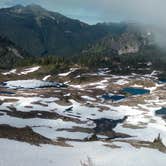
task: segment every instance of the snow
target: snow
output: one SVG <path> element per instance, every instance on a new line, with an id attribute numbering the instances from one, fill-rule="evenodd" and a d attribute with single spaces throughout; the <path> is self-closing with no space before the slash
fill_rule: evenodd
<path id="1" fill-rule="evenodd" d="M 32 67 L 23 69 L 23 71 L 19 72 L 17 72 L 17 69 L 13 69 L 7 72 L 2 73 L 2 75 L 8 75 L 13 74 L 22 75 L 26 75 L 30 73 L 32 73 L 40 69 L 40 66 L 34 66 L 36 67 Z"/>
<path id="2" fill-rule="evenodd" d="M 118 149 L 112 149 L 108 147 L 103 146 L 103 142 L 76 143 L 69 143 L 75 147 L 63 147 L 47 145 L 42 145 L 41 147 L 33 146 L 28 144 L 10 140 L 0 139 L 0 146 L 2 152 L 0 156 L 0 166 L 10 166 L 14 164 L 18 166 L 28 166 L 32 165 L 41 166 L 81 166 L 80 161 L 87 161 L 87 157 L 90 157 L 95 166 L 120 166 L 123 162 L 123 166 L 157 166 L 164 166 L 166 162 L 166 155 L 162 153 L 155 150 L 143 148 L 140 149 L 136 149 L 127 144 L 118 142 L 115 144 L 122 147 Z"/>
<path id="3" fill-rule="evenodd" d="M 92 135 L 90 134 L 85 133 L 81 132 L 83 133 L 79 132 L 75 132 L 61 131 L 57 131 L 53 128 L 40 127 L 36 127 L 32 129 L 34 130 L 33 131 L 37 132 L 35 133 L 39 133 L 39 134 L 51 139 L 55 140 L 56 138 L 60 138 L 75 139 L 81 139 L 81 140 L 86 138 Z M 68 128 L 70 127 L 65 127 Z"/>
<path id="4" fill-rule="evenodd" d="M 18 73 L 18 75 L 25 75 L 36 71 L 40 69 L 40 66 L 38 66 L 29 68 L 23 70 L 22 72 Z"/>
<path id="5" fill-rule="evenodd" d="M 108 77 L 104 78 L 103 80 L 91 83 L 83 84 L 75 85 L 69 84 L 70 87 L 78 89 L 84 90 L 84 88 L 89 87 L 99 89 L 104 89 L 108 86 L 109 80 L 111 78 L 106 78 Z"/>
<path id="6" fill-rule="evenodd" d="M 88 96 L 81 96 L 81 98 L 92 101 L 96 101 L 96 99 L 92 97 Z"/>
<path id="7" fill-rule="evenodd" d="M 14 74 L 16 73 L 16 69 L 13 69 L 7 72 L 1 74 L 3 75 L 7 75 Z"/>
<path id="8" fill-rule="evenodd" d="M 156 100 L 155 103 L 152 107 L 147 104 L 144 105 L 140 104 L 135 109 L 130 107 L 131 108 L 124 106 L 120 106 L 119 109 L 120 107 L 122 108 L 118 110 L 120 111 L 121 109 L 121 113 L 122 113 L 128 116 L 127 122 L 125 123 L 129 124 L 134 125 L 138 127 L 142 127 L 143 125 L 143 128 L 134 129 L 132 128 L 124 128 L 122 124 L 118 125 L 115 129 L 116 132 L 119 132 L 126 133 L 135 137 L 136 139 L 141 140 L 152 141 L 160 134 L 164 144 L 166 145 L 166 134 L 165 121 L 163 120 L 159 117 L 155 116 L 155 111 L 159 109 L 159 107 L 155 105 L 157 102 Z M 165 104 L 163 103 L 161 102 L 161 104 Z M 118 108 L 113 108 L 116 109 Z M 124 113 L 123 112 L 124 110 Z"/>
<path id="9" fill-rule="evenodd" d="M 45 76 L 42 80 L 45 81 L 52 76 L 50 75 Z"/>
<path id="10" fill-rule="evenodd" d="M 50 82 L 41 80 L 37 80 L 33 79 L 34 80 L 24 80 L 8 81 L 3 83 L 7 84 L 5 86 L 12 89 L 18 88 L 31 89 L 37 88 L 52 87 L 59 87 L 63 85 L 55 82 Z"/>
<path id="11" fill-rule="evenodd" d="M 115 132 L 119 132 L 131 135 L 133 137 L 126 139 L 119 139 L 113 140 L 109 143 L 99 141 L 93 142 L 74 141 L 72 142 L 66 142 L 73 147 L 64 147 L 49 145 L 33 146 L 29 144 L 5 139 L 0 139 L 0 166 L 9 166 L 13 165 L 20 166 L 38 165 L 43 166 L 53 166 L 58 165 L 79 166 L 81 161 L 87 161 L 87 156 L 91 158 L 95 166 L 118 166 L 123 164 L 123 166 L 157 166 L 164 166 L 166 162 L 166 154 L 162 153 L 155 149 L 143 148 L 138 149 L 123 141 L 128 140 L 152 141 L 160 134 L 163 142 L 166 146 L 166 123 L 162 118 L 155 115 L 155 111 L 166 105 L 166 102 L 164 98 L 158 96 L 158 86 L 165 86 L 156 84 L 156 86 L 149 88 L 151 92 L 144 103 L 132 105 L 133 98 L 135 103 L 136 96 L 128 97 L 125 100 L 118 103 L 111 103 L 102 101 L 89 93 L 97 88 L 107 87 L 111 82 L 122 85 L 130 81 L 130 76 L 112 76 L 111 79 L 105 76 L 102 81 L 98 81 L 93 83 L 80 85 L 70 86 L 66 89 L 60 88 L 57 90 L 53 89 L 54 94 L 59 97 L 52 97 L 44 98 L 44 96 L 38 96 L 37 92 L 34 88 L 31 92 L 23 89 L 14 90 L 18 93 L 16 95 L 0 96 L 2 103 L 0 106 L 0 110 L 6 110 L 11 111 L 10 107 L 16 108 L 17 111 L 27 112 L 40 111 L 38 115 L 42 115 L 42 111 L 55 113 L 82 121 L 82 123 L 78 123 L 74 121 L 66 121 L 62 119 L 53 119 L 35 118 L 24 119 L 20 117 L 15 117 L 8 115 L 5 112 L 0 118 L 0 124 L 7 124 L 11 126 L 20 128 L 21 127 L 30 126 L 34 132 L 51 139 L 55 140 L 59 137 L 73 139 L 83 139 L 91 136 L 92 133 L 80 130 L 73 132 L 64 129 L 72 129 L 75 127 L 81 127 L 90 129 L 95 127 L 95 124 L 89 119 L 95 119 L 104 118 L 117 120 L 126 116 L 128 117 L 123 124 L 118 124 L 114 129 Z M 6 87 L 11 88 L 32 88 L 50 86 L 51 82 L 46 81 L 49 75 L 43 80 L 19 80 L 6 82 Z M 58 104 L 62 96 L 68 96 L 70 105 L 64 105 Z M 73 96 L 77 91 L 84 100 L 78 101 Z M 105 144 L 121 146 L 121 148 L 113 148 L 104 146 Z M 104 138 L 106 137 L 100 134 L 100 138 Z M 85 89 L 89 90 L 87 96 Z M 80 88 L 84 90 L 83 92 L 80 92 Z M 136 126 L 138 128 L 132 128 L 132 126 Z M 144 80 L 145 76 L 140 77 Z M 11 101 L 6 102 L 9 98 Z M 72 110 L 67 111 L 69 108 Z M 138 75 L 132 75 L 135 77 Z M 134 86 L 139 86 L 135 84 Z M 61 97 L 59 95 L 61 92 Z M 12 101 L 14 99 L 17 101 Z"/>
<path id="12" fill-rule="evenodd" d="M 68 76 L 70 74 L 78 69 L 79 68 L 71 68 L 69 72 L 63 73 L 58 74 L 59 76 L 64 77 Z"/>
<path id="13" fill-rule="evenodd" d="M 114 83 L 114 84 L 123 85 L 130 83 L 129 82 L 129 81 L 122 79 L 119 80 L 115 82 Z"/>

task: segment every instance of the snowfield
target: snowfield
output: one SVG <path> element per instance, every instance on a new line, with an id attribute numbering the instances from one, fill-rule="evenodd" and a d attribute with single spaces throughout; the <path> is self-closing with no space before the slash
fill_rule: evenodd
<path id="1" fill-rule="evenodd" d="M 139 149 L 135 149 L 127 144 L 117 142 L 116 144 L 122 147 L 119 149 L 112 149 L 108 147 L 103 146 L 103 143 L 99 142 L 85 143 L 72 143 L 73 147 L 56 147 L 48 145 L 43 145 L 40 147 L 32 146 L 28 144 L 24 143 L 20 143 L 15 141 L 0 139 L 0 146 L 2 152 L 0 156 L 0 162 L 1 166 L 9 166 L 13 165 L 22 166 L 28 166 L 32 165 L 41 166 L 77 166 L 81 165 L 79 161 L 86 161 L 88 156 L 91 158 L 95 166 L 109 166 L 111 165 L 116 166 L 120 166 L 123 162 L 123 166 L 157 166 L 164 166 L 166 162 L 166 155 L 155 150 L 147 149 L 143 148 Z M 9 151 L 10 155 L 10 161 L 9 158 Z"/>
<path id="2" fill-rule="evenodd" d="M 10 81 L 4 82 L 4 83 L 7 88 L 12 88 L 10 89 L 14 88 L 18 88 L 31 89 L 39 88 L 50 87 L 59 87 L 64 85 L 59 83 L 54 82 L 50 82 L 42 80 L 38 80 L 32 79 L 34 80 L 22 80 Z"/>
<path id="3" fill-rule="evenodd" d="M 103 79 L 84 83 L 73 83 L 71 79 L 68 82 L 68 87 L 62 88 L 63 84 L 46 81 L 49 77 L 50 79 L 54 76 L 47 75 L 41 80 L 33 79 L 25 80 L 7 81 L 0 89 L 3 92 L 12 92 L 12 94 L 6 93 L 0 93 L 0 166 L 30 166 L 34 165 L 39 166 L 81 166 L 81 161 L 86 162 L 89 157 L 92 161 L 94 166 L 165 166 L 166 160 L 166 120 L 164 116 L 156 116 L 156 111 L 166 107 L 166 96 L 165 88 L 166 84 L 158 84 L 153 77 L 154 73 L 147 75 L 117 76 L 109 74 L 108 69 L 101 69 L 96 73 L 87 73 L 88 78 L 99 76 Z M 151 90 L 150 93 L 139 95 L 126 94 L 121 91 L 127 87 L 137 87 Z M 125 98 L 117 101 L 101 98 L 103 94 L 118 95 L 124 95 Z M 61 73 L 58 77 L 66 77 L 77 69 L 71 69 L 66 73 Z M 150 81 L 155 83 L 147 87 Z M 83 76 L 79 73 L 80 74 L 72 79 Z M 30 69 L 27 71 L 33 71 L 36 69 Z M 139 83 L 135 82 L 136 78 Z"/>
<path id="4" fill-rule="evenodd" d="M 27 75 L 27 74 L 35 72 L 39 70 L 40 68 L 40 66 L 36 66 L 34 67 L 26 68 L 21 71 L 18 72 L 17 69 L 13 69 L 7 72 L 2 73 L 2 75 L 9 75 L 13 74 L 20 75 Z"/>

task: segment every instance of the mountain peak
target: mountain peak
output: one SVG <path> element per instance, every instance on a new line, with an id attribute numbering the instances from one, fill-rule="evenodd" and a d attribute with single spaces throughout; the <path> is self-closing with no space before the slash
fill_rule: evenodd
<path id="1" fill-rule="evenodd" d="M 43 8 L 39 5 L 35 4 L 31 4 L 26 6 L 21 5 L 17 5 L 10 8 L 10 12 L 19 14 L 24 13 L 29 13 L 38 14 L 36 15 L 47 12 L 47 10 Z M 6 10 L 8 10 L 7 8 Z"/>
<path id="2" fill-rule="evenodd" d="M 23 8 L 24 6 L 19 4 L 12 7 L 13 8 L 17 8 L 18 9 L 19 8 Z"/>
<path id="3" fill-rule="evenodd" d="M 31 4 L 26 6 L 25 8 L 28 9 L 37 11 L 41 11 L 46 10 L 44 8 L 37 4 L 33 3 Z"/>

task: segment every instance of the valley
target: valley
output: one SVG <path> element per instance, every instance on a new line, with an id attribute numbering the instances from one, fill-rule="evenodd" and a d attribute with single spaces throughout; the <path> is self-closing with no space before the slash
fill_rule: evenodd
<path id="1" fill-rule="evenodd" d="M 153 72 L 150 74 L 114 75 L 108 68 L 101 68 L 96 71 L 83 72 L 78 68 L 71 68 L 69 71 L 55 75 L 47 75 L 42 78 L 33 78 L 34 74 L 42 71 L 42 66 L 35 66 L 16 70 L 6 71 L 1 73 L 8 82 L 2 82 L 0 90 L 0 145 L 3 150 L 3 155 L 0 156 L 0 160 L 3 165 L 10 165 L 10 162 L 16 162 L 21 166 L 26 160 L 25 166 L 37 164 L 43 165 L 80 165 L 80 162 L 88 160 L 87 157 L 96 165 L 103 165 L 103 160 L 105 166 L 110 166 L 111 161 L 115 166 L 121 164 L 120 160 L 112 161 L 116 155 L 122 156 L 122 160 L 126 166 L 134 164 L 134 157 L 138 157 L 143 160 L 142 165 L 153 165 L 165 163 L 166 143 L 166 135 L 165 130 L 166 122 L 164 110 L 159 116 L 156 111 L 166 108 L 165 83 L 158 81 L 157 72 Z M 6 160 L 11 151 L 15 151 L 10 161 Z M 53 85 L 49 83 L 55 82 L 55 76 L 59 83 Z M 58 86 L 63 83 L 66 86 Z M 25 80 L 20 80 L 23 76 Z M 20 151 L 23 155 L 19 155 Z M 121 98 L 116 97 L 121 96 Z"/>
<path id="2" fill-rule="evenodd" d="M 107 10 L 103 12 L 97 12 L 104 6 L 102 5 L 96 10 L 96 2 L 90 10 L 90 3 L 85 11 L 79 7 L 79 2 L 75 5 L 71 1 L 61 8 L 58 4 L 64 2 L 43 1 L 39 6 L 39 1 L 35 4 L 28 4 L 31 2 L 16 1 L 22 5 L 17 5 L 11 1 L 7 3 L 0 2 L 0 166 L 112 166 L 165 166 L 166 160 L 166 68 L 165 29 L 163 25 L 154 24 L 149 19 L 145 22 L 141 16 L 141 21 L 131 22 L 125 19 L 115 21 L 121 12 L 122 8 L 118 10 L 118 15 L 113 15 Z M 82 17 L 88 17 L 82 20 L 87 20 L 93 17 L 93 23 L 97 17 L 103 22 L 97 22 L 93 25 L 89 22 L 80 21 Z M 66 15 L 56 12 L 56 9 Z M 111 22 L 110 18 L 113 16 L 115 17 Z M 109 23 L 104 20 L 109 18 Z M 48 4 L 43 8 L 44 4 Z M 108 16 L 104 15 L 108 12 Z"/>

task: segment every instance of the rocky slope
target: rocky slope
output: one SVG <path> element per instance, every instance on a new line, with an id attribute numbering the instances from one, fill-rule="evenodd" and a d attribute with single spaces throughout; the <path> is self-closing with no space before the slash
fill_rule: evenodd
<path id="1" fill-rule="evenodd" d="M 10 8 L 0 9 L 0 34 L 8 37 L 12 41 L 32 55 L 57 55 L 59 56 L 66 55 L 70 56 L 74 54 L 80 54 L 83 50 L 85 51 L 91 45 L 98 43 L 102 50 L 109 52 L 112 50 L 120 54 L 133 53 L 138 52 L 141 44 L 145 41 L 144 37 L 140 34 L 138 34 L 136 28 L 132 24 L 120 23 L 106 23 L 93 25 L 89 25 L 78 20 L 71 19 L 58 13 L 49 11 L 37 5 L 33 5 L 23 6 L 18 5 Z M 99 49 L 94 46 L 95 51 Z"/>
<path id="2" fill-rule="evenodd" d="M 118 55 L 129 54 L 133 54 L 137 53 L 142 49 L 145 47 L 152 45 L 154 45 L 152 33 L 148 32 L 146 28 L 147 27 L 143 27 L 142 30 L 138 28 L 140 26 L 133 24 L 126 24 L 124 31 L 122 31 L 122 33 L 115 34 L 117 35 L 111 33 L 111 34 L 104 37 L 91 46 L 90 47 L 88 50 L 84 50 L 85 53 L 94 54 L 99 54 L 110 55 L 114 54 Z"/>
<path id="3" fill-rule="evenodd" d="M 96 71 L 87 71 L 81 72 L 79 68 L 73 68 L 63 73 L 60 72 L 56 75 L 45 75 L 39 79 L 44 83 L 51 81 L 56 81 L 61 79 L 68 86 L 64 87 L 37 87 L 38 81 L 33 81 L 27 80 L 29 87 L 20 88 L 19 84 L 26 86 L 25 80 L 21 80 L 23 76 L 29 79 L 33 79 L 34 74 L 42 71 L 42 66 L 29 66 L 28 68 L 12 70 L 2 74 L 5 79 L 10 79 L 10 85 L 17 85 L 17 88 L 7 87 L 3 84 L 0 87 L 0 162 L 3 166 L 20 165 L 26 166 L 33 165 L 49 166 L 60 165 L 79 166 L 81 161 L 86 161 L 87 156 L 92 159 L 93 165 L 104 166 L 120 166 L 123 160 L 124 166 L 134 165 L 137 166 L 156 166 L 156 162 L 158 166 L 164 166 L 166 161 L 166 115 L 165 111 L 166 105 L 166 95 L 165 97 L 166 84 L 158 81 L 157 73 L 153 72 L 149 74 L 115 75 L 109 69 L 101 68 Z M 126 88 L 132 90 L 125 94 Z M 116 160 L 117 156 L 121 156 L 121 160 Z M 17 78 L 17 83 L 12 81 Z M 11 152 L 14 152 L 10 158 Z"/>
<path id="4" fill-rule="evenodd" d="M 8 68 L 12 67 L 15 62 L 19 60 L 25 58 L 23 57 L 27 55 L 26 54 L 25 51 L 16 46 L 15 44 L 6 38 L 0 36 L 0 68 Z"/>
<path id="5" fill-rule="evenodd" d="M 103 37 L 108 33 L 109 29 L 101 26 L 91 26 L 85 23 L 81 22 L 77 20 L 71 19 L 60 14 L 55 12 L 48 11 L 39 6 L 35 5 L 29 5 L 25 7 L 20 5 L 16 6 L 10 8 L 0 9 L 0 34 L 8 37 L 12 41 L 28 52 L 32 55 L 69 55 L 77 53 L 89 44 Z"/>

